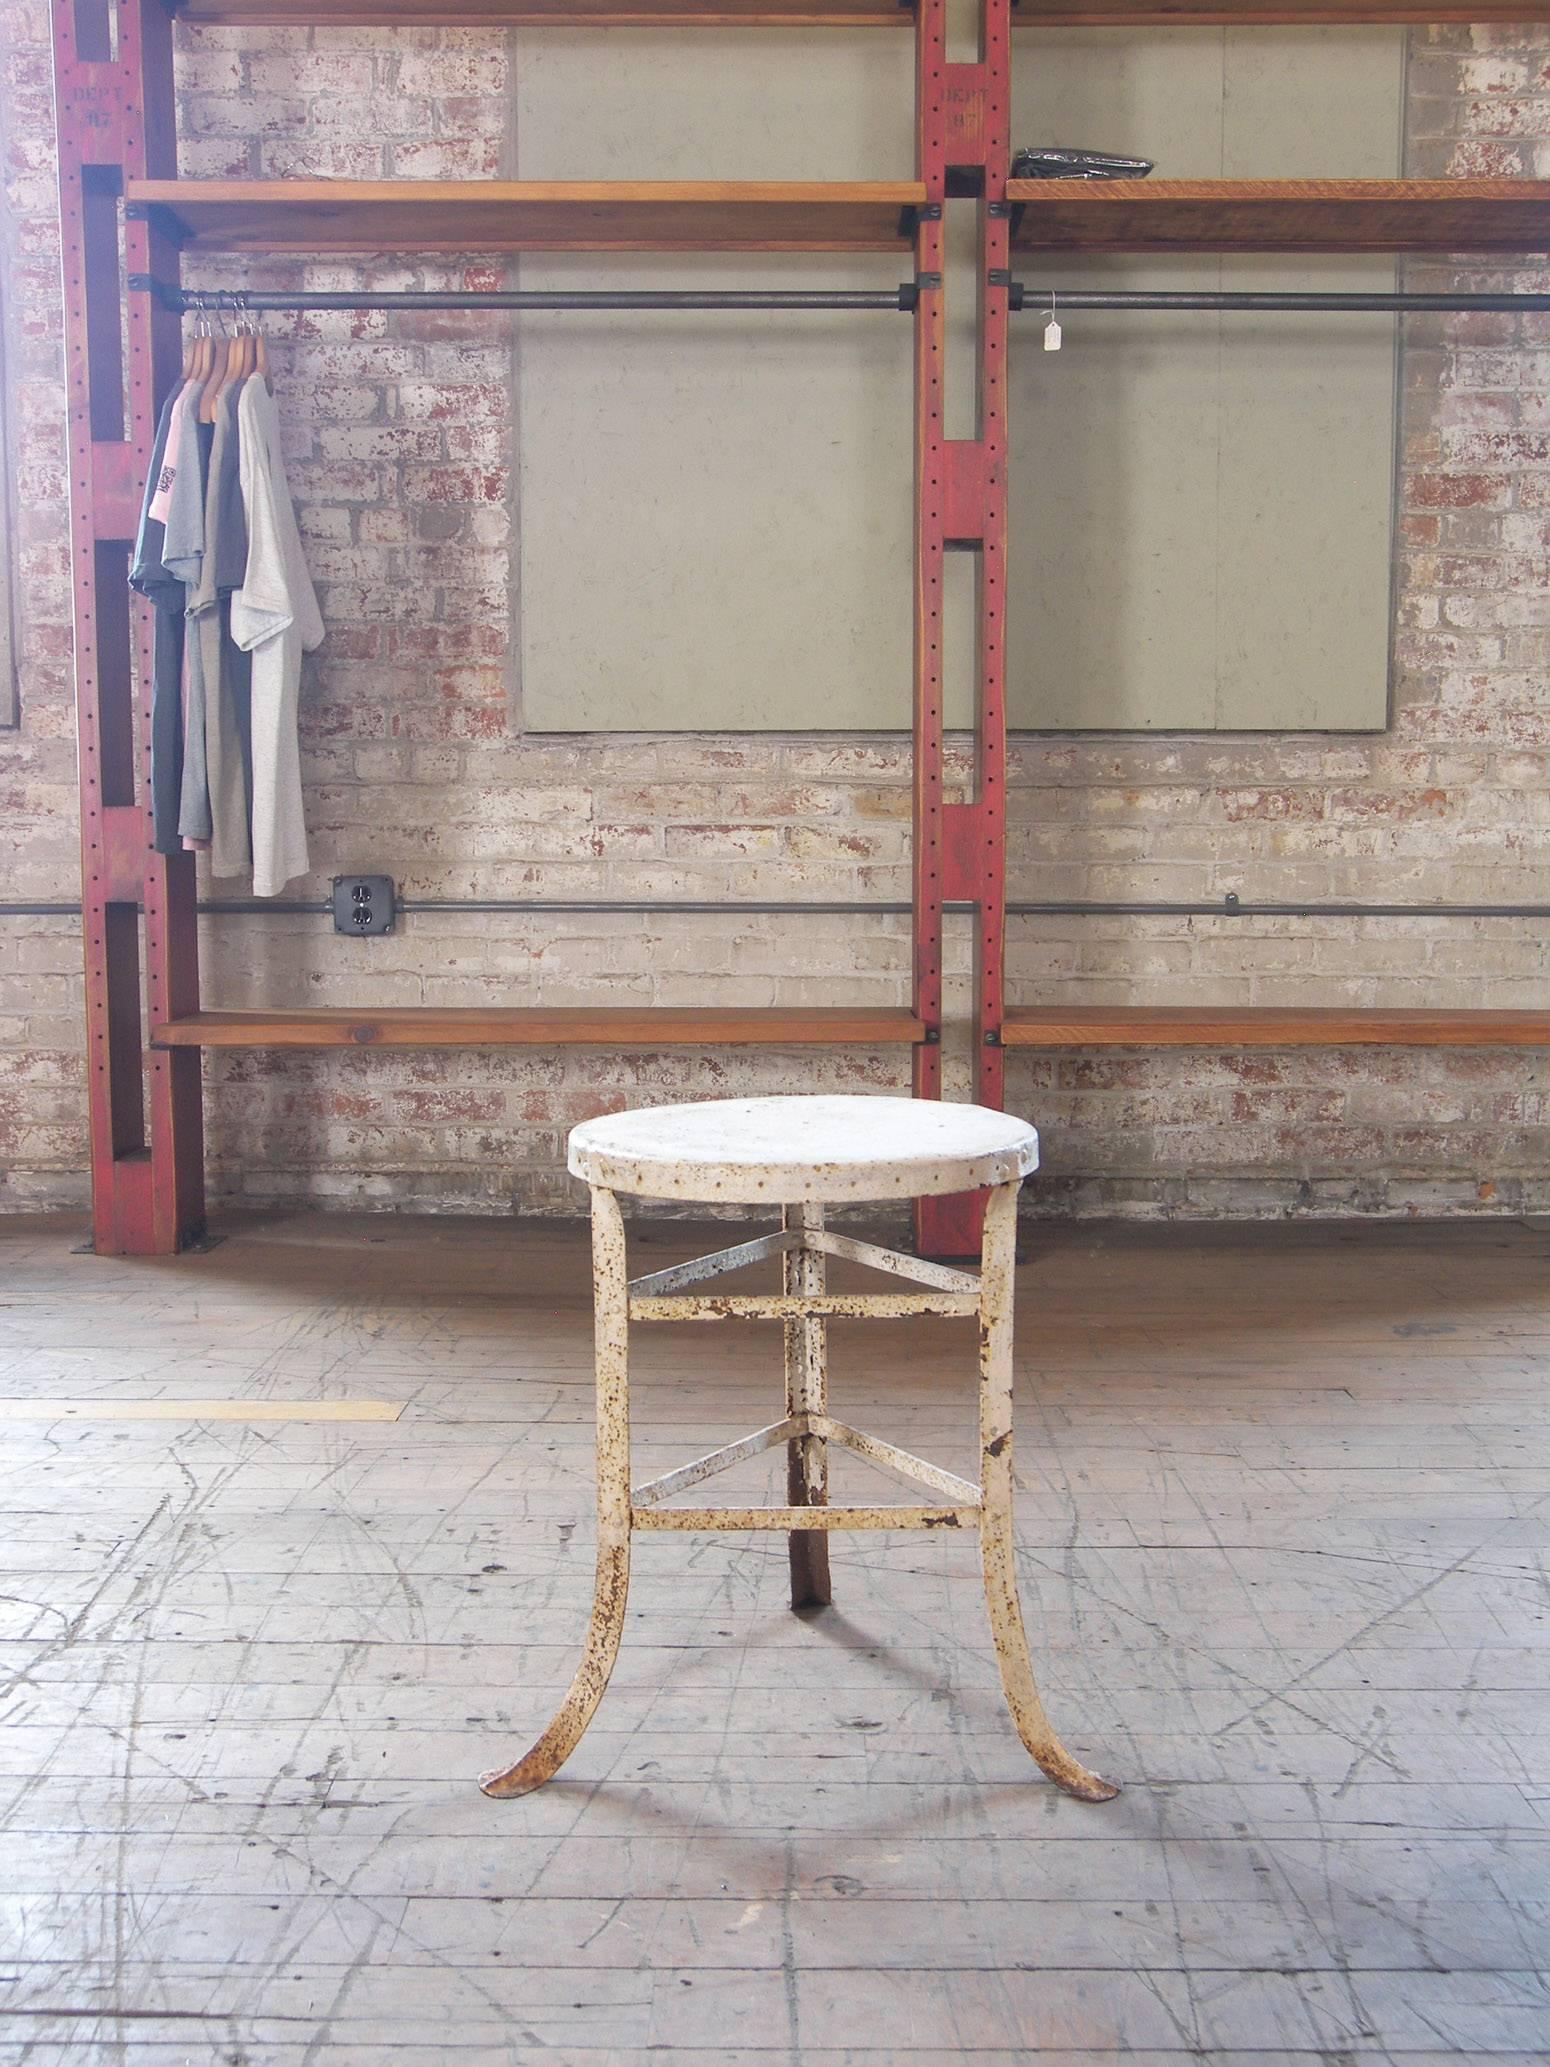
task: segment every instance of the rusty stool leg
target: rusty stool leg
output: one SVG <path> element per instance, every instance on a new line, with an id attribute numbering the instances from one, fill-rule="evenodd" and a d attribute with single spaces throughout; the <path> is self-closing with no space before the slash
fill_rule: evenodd
<path id="1" fill-rule="evenodd" d="M 827 1413 L 827 1345 L 825 1320 L 820 1314 L 785 1321 L 786 1402 L 788 1415 Z M 832 1598 L 827 1534 L 806 1530 L 788 1533 L 792 1608 L 828 1605 Z M 787 1495 L 790 1506 L 827 1505 L 827 1442 L 822 1436 L 808 1435 L 787 1442 Z M 783 1289 L 788 1295 L 811 1297 L 826 1290 L 826 1259 L 821 1252 L 805 1249 L 787 1253 L 783 1260 Z M 823 1208 L 815 1203 L 784 1206 L 782 1227 L 793 1232 L 820 1232 L 823 1226 Z"/>
<path id="2" fill-rule="evenodd" d="M 584 1734 L 609 1679 L 617 1656 L 626 1610 L 630 1565 L 631 1507 L 628 1384 L 628 1291 L 624 1226 L 615 1194 L 593 1187 L 591 1221 L 594 1266 L 598 1525 L 595 1597 L 584 1657 L 571 1687 L 548 1729 L 517 1764 L 482 1775 L 480 1785 L 487 1795 L 504 1798 L 522 1795 L 542 1785 L 562 1766 Z"/>
<path id="3" fill-rule="evenodd" d="M 1050 1779 L 1079 1799 L 1096 1802 L 1112 1799 L 1120 1788 L 1083 1767 L 1061 1744 L 1046 1715 L 1034 1677 L 1017 1587 L 1013 1525 L 1012 1400 L 1015 1245 L 1017 1182 L 994 1188 L 988 1196 L 982 1243 L 980 1419 L 981 1473 L 981 1548 L 989 1617 L 1005 1694 L 1025 1747 Z"/>

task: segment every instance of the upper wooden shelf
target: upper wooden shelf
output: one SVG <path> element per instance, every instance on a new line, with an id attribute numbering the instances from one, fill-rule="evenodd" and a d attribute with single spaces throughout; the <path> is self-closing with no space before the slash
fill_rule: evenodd
<path id="1" fill-rule="evenodd" d="M 924 203 L 924 187 L 917 182 L 361 182 L 337 180 L 203 181 L 130 181 L 125 198 L 132 209 L 153 209 L 195 249 L 301 253 L 396 251 L 900 251 L 908 240 L 910 211 Z M 1023 209 L 1014 240 L 1019 251 L 1338 252 L 1550 252 L 1550 180 L 1456 179 L 1439 181 L 1013 181 L 1008 196 Z"/>
<path id="2" fill-rule="evenodd" d="M 152 209 L 195 248 L 236 252 L 507 251 L 899 251 L 908 247 L 909 211 L 925 202 L 920 183 L 618 182 L 479 182 L 299 180 L 215 181 L 129 181 L 125 200 L 131 209 Z"/>
<path id="3" fill-rule="evenodd" d="M 1013 237 L 1016 249 L 1136 252 L 1492 252 L 1541 253 L 1550 250 L 1550 181 L 1464 178 L 1438 181 L 1319 180 L 1315 181 L 1023 180 L 1008 182 L 1009 199 L 1025 205 Z"/>
<path id="4" fill-rule="evenodd" d="M 617 1006 L 610 1007 L 326 1008 L 203 1011 L 153 1028 L 153 1048 L 593 1046 L 649 1049 L 676 1046 L 909 1045 L 923 1038 L 923 1024 L 909 1010 L 880 1008 L 684 1008 Z"/>
<path id="5" fill-rule="evenodd" d="M 1550 1011 L 1313 1008 L 1293 1007 L 1080 1007 L 1072 1008 L 1021 1008 L 1006 1013 L 1002 1044 L 1022 1048 L 1219 1048 L 1370 1045 L 1434 1047 L 1550 1047 Z"/>
<path id="6" fill-rule="evenodd" d="M 218 25 L 312 27 L 326 19 L 329 27 L 381 26 L 637 26 L 910 27 L 914 10 L 896 0 L 182 0 L 176 11 L 188 22 Z M 1520 22 L 1550 18 L 1546 0 L 1407 0 L 1407 4 L 1387 4 L 1384 0 L 1159 0 L 1013 0 L 1014 27 L 1459 23 Z"/>

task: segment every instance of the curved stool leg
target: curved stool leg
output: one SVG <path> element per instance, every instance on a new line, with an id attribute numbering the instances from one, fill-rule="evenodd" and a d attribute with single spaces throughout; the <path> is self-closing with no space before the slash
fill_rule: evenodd
<path id="1" fill-rule="evenodd" d="M 628 1288 L 623 1221 L 615 1194 L 593 1187 L 591 1223 L 594 1270 L 597 1433 L 598 1544 L 594 1603 L 584 1656 L 571 1687 L 549 1727 L 526 1754 L 512 1766 L 483 1774 L 479 1785 L 488 1796 L 507 1799 L 535 1790 L 554 1775 L 579 1743 L 608 1683 L 619 1648 L 628 1597 L 631 1523 L 628 1382 Z"/>
<path id="2" fill-rule="evenodd" d="M 785 1323 L 786 1408 L 788 1415 L 827 1414 L 827 1322 L 822 1316 L 805 1316 Z M 791 1603 L 794 1610 L 824 1606 L 832 1601 L 828 1540 L 822 1531 L 804 1530 L 788 1532 Z M 787 1496 L 790 1506 L 825 1505 L 828 1499 L 827 1443 L 823 1437 L 810 1435 L 787 1442 Z M 804 1249 L 784 1255 L 783 1290 L 790 1296 L 812 1296 L 825 1292 L 826 1264 L 822 1251 Z M 788 1232 L 813 1233 L 823 1229 L 823 1206 L 816 1204 L 787 1204 L 783 1209 L 783 1226 Z"/>
<path id="3" fill-rule="evenodd" d="M 1017 1183 L 993 1189 L 987 1201 L 982 1248 L 980 1419 L 982 1510 L 980 1519 L 982 1559 L 989 1618 L 1006 1698 L 1024 1745 L 1042 1770 L 1068 1793 L 1092 1803 L 1113 1799 L 1120 1787 L 1083 1767 L 1062 1745 L 1046 1715 L 1033 1672 L 1017 1588 L 1012 1498 L 1012 1339 Z"/>

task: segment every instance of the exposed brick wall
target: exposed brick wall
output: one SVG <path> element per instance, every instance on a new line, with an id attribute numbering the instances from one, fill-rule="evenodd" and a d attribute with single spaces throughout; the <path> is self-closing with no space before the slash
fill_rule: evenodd
<path id="1" fill-rule="evenodd" d="M 37 0 L 4 0 L 0 7 L 0 131 L 4 184 L 0 194 L 0 260 L 3 265 L 8 434 L 13 471 L 14 615 L 22 712 L 18 730 L 0 730 L 0 901 L 71 899 L 79 893 L 72 673 L 57 215 L 52 142 L 52 89 L 47 8 Z M 0 1202 L 78 1202 L 84 1195 L 85 1140 L 78 927 L 56 922 L 0 920 Z"/>
<path id="2" fill-rule="evenodd" d="M 886 740 L 524 737 L 513 655 L 511 331 L 486 318 L 309 318 L 272 326 L 291 456 L 330 634 L 305 691 L 315 881 L 364 865 L 393 871 L 410 897 L 907 897 L 908 755 Z M 1549 816 L 1550 319 L 1447 319 L 1408 329 L 1394 730 L 1384 737 L 1024 739 L 1013 752 L 1012 894 L 1030 899 L 1548 899 L 1541 859 Z M 1550 1145 L 1538 1055 L 1353 1052 L 1012 1058 L 1008 1098 L 1045 1130 L 1044 1210 L 1190 1212 L 1513 1210 L 1550 1203 Z M 625 1103 L 776 1088 L 905 1087 L 903 1055 L 530 1055 L 519 1052 L 215 1058 L 207 1110 L 216 1197 L 569 1210 L 560 1144 L 575 1118 Z M 909 950 L 904 919 L 663 916 L 652 919 L 424 916 L 385 942 L 342 944 L 310 918 L 205 921 L 206 995 L 245 1002 L 902 1002 Z M 19 478 L 24 723 L 0 738 L 0 897 L 72 898 L 76 868 L 59 328 L 45 9 L 37 0 L 0 0 L 12 400 Z M 181 45 L 186 171 L 208 175 L 491 176 L 510 166 L 510 49 L 498 33 L 204 32 Z M 1545 998 L 1546 951 L 1530 924 L 1209 920 L 1012 920 L 1012 994 L 1023 1000 L 1526 1004 Z M 77 932 L 74 921 L 0 921 L 0 1205 L 84 1197 Z M 1418 30 L 1412 59 L 1411 155 L 1414 172 L 1550 171 L 1550 30 Z M 499 276 L 479 264 L 277 264 L 248 275 L 212 266 L 200 279 L 415 284 Z M 1469 286 L 1550 278 L 1492 270 L 1457 275 Z M 955 939 L 954 996 L 964 1003 L 967 934 Z"/>

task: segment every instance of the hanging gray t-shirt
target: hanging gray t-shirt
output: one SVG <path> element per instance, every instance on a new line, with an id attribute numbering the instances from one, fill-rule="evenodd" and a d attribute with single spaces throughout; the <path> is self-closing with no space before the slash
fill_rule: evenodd
<path id="1" fill-rule="evenodd" d="M 251 864 L 251 793 L 249 725 L 250 659 L 231 643 L 229 597 L 244 578 L 248 548 L 247 525 L 240 492 L 238 407 L 241 383 L 225 389 L 218 403 L 207 468 L 204 544 L 199 585 L 189 600 L 189 616 L 199 644 L 207 779 L 212 824 L 211 869 L 216 876 L 242 875 Z"/>
<path id="2" fill-rule="evenodd" d="M 307 873 L 309 862 L 302 796 L 298 718 L 301 657 L 321 644 L 324 629 L 305 559 L 284 466 L 277 413 L 262 376 L 247 379 L 240 399 L 240 472 L 249 533 L 249 552 L 243 585 L 231 598 L 232 639 L 252 655 L 253 819 L 254 892 L 259 896 L 279 896 L 288 881 Z"/>
<path id="3" fill-rule="evenodd" d="M 194 395 L 180 414 L 176 469 L 167 516 L 163 561 L 168 570 L 184 583 L 190 609 L 202 576 L 205 538 L 205 500 L 210 428 L 198 422 Z M 197 635 L 185 640 L 185 728 L 179 830 L 185 841 L 208 842 L 212 832 L 205 736 L 205 712 L 201 647 Z"/>

